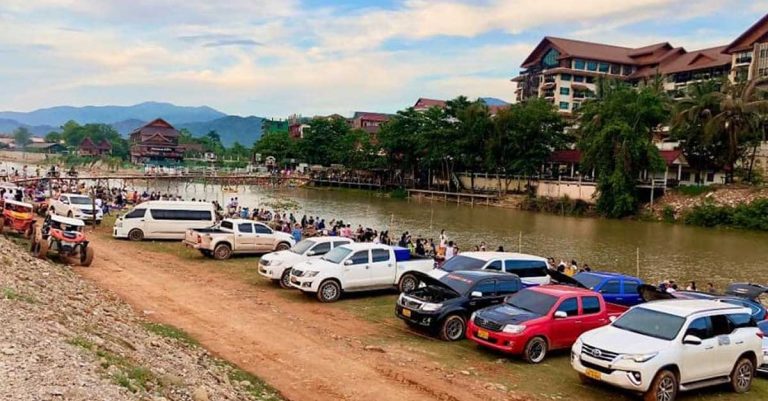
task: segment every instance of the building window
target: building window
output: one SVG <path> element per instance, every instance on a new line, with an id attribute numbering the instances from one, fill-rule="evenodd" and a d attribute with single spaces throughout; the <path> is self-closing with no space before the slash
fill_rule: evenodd
<path id="1" fill-rule="evenodd" d="M 592 84 L 593 82 L 594 84 L 594 77 L 590 76 L 586 77 L 586 83 Z"/>
<path id="2" fill-rule="evenodd" d="M 626 75 L 631 75 L 633 71 L 633 67 L 628 65 L 623 65 L 622 68 L 622 75 L 628 76 Z"/>
<path id="3" fill-rule="evenodd" d="M 590 71 L 597 71 L 598 65 L 598 63 L 594 61 L 591 61 L 587 62 L 587 70 Z"/>
<path id="4" fill-rule="evenodd" d="M 563 95 L 569 95 L 570 93 L 570 88 L 566 87 L 561 87 L 560 90 L 560 94 Z"/>
<path id="5" fill-rule="evenodd" d="M 691 173 L 687 171 L 683 171 L 685 172 L 681 172 L 680 179 L 680 181 L 690 181 L 691 179 Z"/>
<path id="6" fill-rule="evenodd" d="M 558 60 L 560 55 L 558 51 L 554 49 L 550 49 L 545 55 L 542 59 L 542 66 L 545 68 L 551 68 L 559 66 L 559 60 Z"/>
<path id="7" fill-rule="evenodd" d="M 599 66 L 599 72 L 604 73 L 608 73 L 610 67 L 608 63 L 600 63 Z"/>
<path id="8" fill-rule="evenodd" d="M 580 59 L 575 59 L 573 63 L 573 68 L 579 70 L 584 70 L 585 68 L 585 61 Z"/>
<path id="9" fill-rule="evenodd" d="M 714 182 L 714 180 L 715 174 L 712 172 L 708 173 L 707 173 L 706 177 L 706 181 L 709 182 Z"/>
<path id="10" fill-rule="evenodd" d="M 567 102 L 560 102 L 559 105 L 560 110 L 568 110 L 569 106 L 569 103 Z"/>
<path id="11" fill-rule="evenodd" d="M 579 109 L 581 103 L 579 102 L 574 102 L 573 105 L 572 110 L 575 111 Z"/>
<path id="12" fill-rule="evenodd" d="M 573 78 L 574 82 L 584 82 L 584 76 L 575 75 Z"/>
<path id="13" fill-rule="evenodd" d="M 610 69 L 610 73 L 614 75 L 620 75 L 621 71 L 621 66 L 616 64 L 611 64 Z"/>
<path id="14" fill-rule="evenodd" d="M 572 76 L 569 74 L 561 74 L 561 80 L 566 81 L 571 81 Z"/>

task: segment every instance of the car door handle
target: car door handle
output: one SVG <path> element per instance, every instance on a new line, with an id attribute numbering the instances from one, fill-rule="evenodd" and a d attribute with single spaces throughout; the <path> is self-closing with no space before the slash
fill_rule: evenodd
<path id="1" fill-rule="evenodd" d="M 573 323 L 580 324 L 583 322 L 581 321 L 576 321 Z"/>
<path id="2" fill-rule="evenodd" d="M 714 346 L 709 346 L 705 347 L 705 350 L 709 350 L 714 348 Z"/>
<path id="3" fill-rule="evenodd" d="M 744 342 L 742 339 L 741 341 L 738 341 L 734 344 L 743 344 Z"/>

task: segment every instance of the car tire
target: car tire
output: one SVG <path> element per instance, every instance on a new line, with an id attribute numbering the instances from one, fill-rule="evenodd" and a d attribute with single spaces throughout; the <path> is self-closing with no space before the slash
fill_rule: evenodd
<path id="1" fill-rule="evenodd" d="M 523 357 L 526 362 L 533 364 L 537 364 L 543 361 L 546 357 L 548 349 L 548 345 L 546 340 L 542 337 L 537 336 L 529 340 L 526 344 L 523 351 Z"/>
<path id="2" fill-rule="evenodd" d="M 406 293 L 415 290 L 418 286 L 420 281 L 418 279 L 414 274 L 407 273 L 402 276 L 398 285 L 398 288 L 401 293 Z"/>
<path id="3" fill-rule="evenodd" d="M 88 267 L 91 265 L 94 258 L 94 251 L 92 247 L 88 246 L 84 248 L 84 253 L 82 249 L 80 255 L 80 265 L 84 267 Z"/>
<path id="4" fill-rule="evenodd" d="M 340 297 L 341 293 L 341 288 L 338 282 L 331 280 L 326 280 L 319 285 L 316 296 L 319 301 L 325 303 L 329 303 L 337 301 Z"/>
<path id="5" fill-rule="evenodd" d="M 290 275 L 292 270 L 293 269 L 289 268 L 282 273 L 281 278 L 279 281 L 280 288 L 281 287 L 285 289 L 293 288 L 290 283 Z"/>
<path id="6" fill-rule="evenodd" d="M 214 249 L 213 253 L 213 257 L 217 260 L 225 260 L 230 258 L 232 254 L 232 248 L 227 244 L 218 244 Z"/>
<path id="7" fill-rule="evenodd" d="M 43 260 L 47 259 L 48 249 L 49 251 L 49 245 L 47 241 L 45 240 L 41 240 L 36 242 L 37 246 L 36 247 L 35 256 L 38 258 Z"/>
<path id="8" fill-rule="evenodd" d="M 667 370 L 661 370 L 656 375 L 650 385 L 648 390 L 643 395 L 643 401 L 674 401 L 678 392 L 679 387 L 677 377 L 674 372 Z"/>
<path id="9" fill-rule="evenodd" d="M 287 250 L 291 248 L 290 244 L 283 242 L 282 242 L 277 245 L 275 250 L 278 251 L 282 251 Z"/>
<path id="10" fill-rule="evenodd" d="M 736 363 L 730 375 L 730 386 L 732 390 L 737 393 L 743 393 L 748 392 L 755 374 L 755 367 L 753 363 L 749 358 L 741 357 Z"/>
<path id="11" fill-rule="evenodd" d="M 144 238 L 144 234 L 142 230 L 138 229 L 132 229 L 128 234 L 128 239 L 132 241 L 142 241 Z"/>
<path id="12" fill-rule="evenodd" d="M 445 341 L 457 341 L 464 338 L 466 330 L 466 322 L 464 318 L 456 313 L 445 318 L 442 322 L 439 331 L 439 337 Z"/>

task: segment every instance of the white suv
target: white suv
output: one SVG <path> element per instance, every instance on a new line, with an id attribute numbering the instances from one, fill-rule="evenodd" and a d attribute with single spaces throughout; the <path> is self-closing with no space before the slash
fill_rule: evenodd
<path id="1" fill-rule="evenodd" d="M 634 307 L 609 325 L 584 333 L 572 347 L 571 363 L 583 382 L 601 381 L 621 388 L 643 393 L 645 401 L 673 401 L 678 392 L 727 383 L 736 393 L 749 391 L 756 367 L 762 362 L 762 334 L 747 308 L 708 300 L 670 300 L 651 302 Z"/>
<path id="2" fill-rule="evenodd" d="M 78 194 L 64 193 L 55 198 L 50 199 L 49 204 L 49 210 L 53 213 L 62 216 L 94 222 L 96 224 L 100 224 L 103 218 L 102 210 L 94 206 L 93 200 L 88 196 Z"/>

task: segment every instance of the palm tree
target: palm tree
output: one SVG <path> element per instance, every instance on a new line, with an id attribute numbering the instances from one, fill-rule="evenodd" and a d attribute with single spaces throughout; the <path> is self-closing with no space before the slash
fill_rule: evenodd
<path id="1" fill-rule="evenodd" d="M 701 180 L 701 171 L 716 165 L 717 145 L 704 127 L 714 114 L 719 114 L 719 108 L 720 102 L 717 94 L 726 81 L 721 80 L 710 80 L 688 86 L 686 97 L 674 103 L 673 117 L 671 123 L 673 137 L 682 141 L 682 151 L 688 163 L 696 172 L 695 180 L 698 184 Z"/>
<path id="2" fill-rule="evenodd" d="M 726 178 L 728 182 L 732 182 L 732 177 L 736 161 L 740 158 L 743 148 L 743 143 L 754 139 L 761 130 L 762 117 L 768 110 L 768 100 L 765 100 L 758 86 L 768 81 L 765 77 L 744 83 L 726 85 L 723 91 L 716 93 L 715 97 L 719 104 L 719 112 L 711 117 L 705 126 L 705 131 L 709 135 L 721 137 L 727 145 L 727 149 L 724 161 L 728 170 Z"/>

